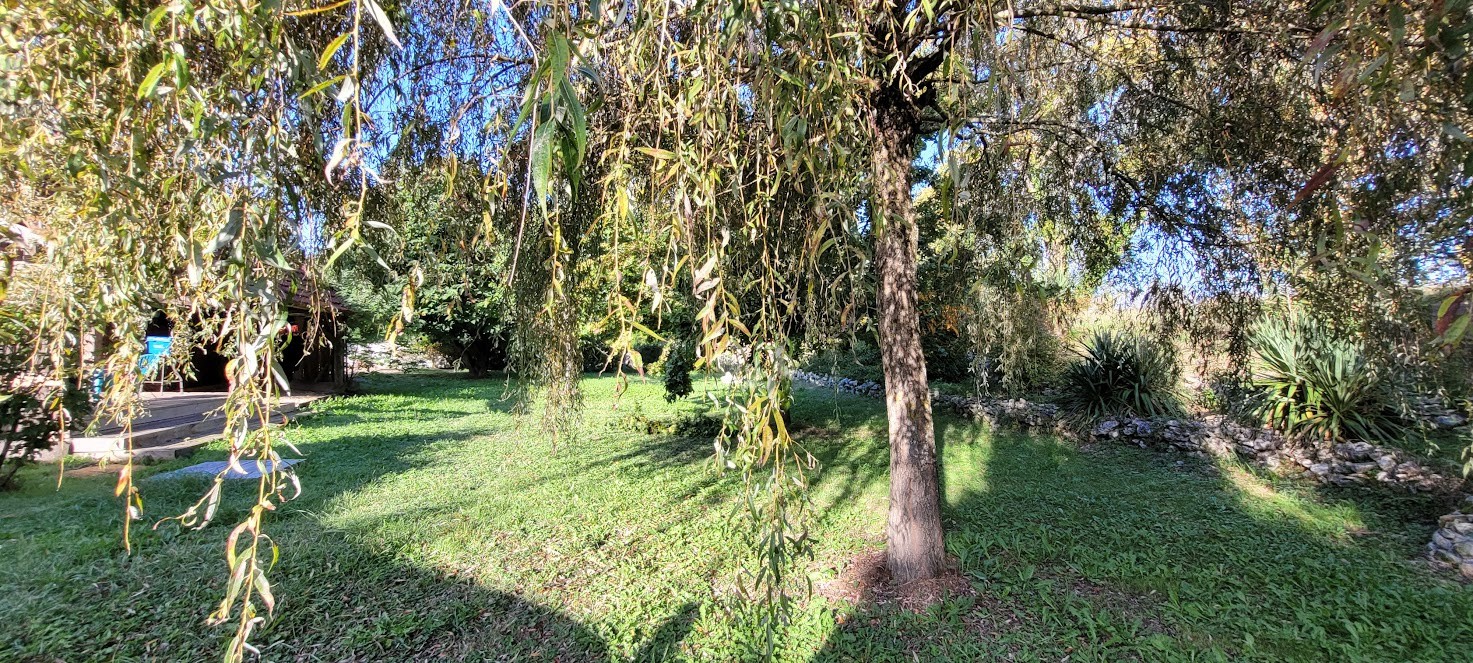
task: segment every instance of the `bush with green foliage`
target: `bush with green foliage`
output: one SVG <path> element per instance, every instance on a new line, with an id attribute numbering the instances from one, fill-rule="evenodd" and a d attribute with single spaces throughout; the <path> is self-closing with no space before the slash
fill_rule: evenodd
<path id="1" fill-rule="evenodd" d="M 706 412 L 681 412 L 673 416 L 649 413 L 640 404 L 636 403 L 619 416 L 617 427 L 623 430 L 648 435 L 657 435 L 696 439 L 713 439 L 722 432 L 724 425 L 723 419 Z"/>
<path id="2" fill-rule="evenodd" d="M 678 339 L 668 344 L 663 362 L 663 373 L 666 401 L 671 402 L 689 395 L 693 392 L 691 374 L 696 360 L 694 343 L 685 339 Z"/>
<path id="3" fill-rule="evenodd" d="M 1176 386 L 1180 374 L 1173 358 L 1164 348 L 1144 337 L 1113 331 L 1096 331 L 1085 344 L 1079 360 L 1067 366 L 1061 376 L 1062 403 L 1077 417 L 1087 419 L 1110 415 L 1165 416 L 1180 413 L 1180 406 Z"/>
<path id="4" fill-rule="evenodd" d="M 974 342 L 965 335 L 957 334 L 923 333 L 922 345 L 929 381 L 938 382 L 959 383 L 972 381 L 974 368 L 972 358 Z"/>
<path id="5" fill-rule="evenodd" d="M 378 225 L 366 231 L 383 249 L 372 253 L 349 253 L 337 262 L 332 285 L 349 302 L 354 314 L 348 318 L 350 337 L 358 341 L 380 341 L 403 315 L 406 301 L 413 302 L 414 318 L 403 329 L 409 337 L 418 337 L 477 378 L 508 367 L 512 339 L 511 292 L 504 279 L 511 259 L 509 246 L 482 238 L 484 205 L 473 188 L 450 186 L 449 176 L 435 169 L 435 162 L 417 163 L 400 154 L 387 172 L 391 177 L 370 201 L 367 212 Z M 465 164 L 462 176 L 483 177 Z M 413 284 L 413 296 L 406 300 L 405 289 Z"/>
<path id="6" fill-rule="evenodd" d="M 1253 382 L 1259 393 L 1258 414 L 1265 423 L 1289 437 L 1330 442 L 1352 439 L 1376 442 L 1391 442 L 1406 434 L 1409 427 L 1398 411 L 1392 385 L 1371 364 L 1358 344 L 1335 336 L 1325 327 L 1311 320 L 1290 321 L 1271 319 L 1259 325 L 1253 336 L 1254 353 Z"/>
<path id="7" fill-rule="evenodd" d="M 0 307 L 0 490 L 14 488 L 16 474 L 23 465 L 33 462 L 41 453 L 54 447 L 59 440 L 62 424 L 88 411 L 85 391 L 78 388 L 74 377 L 60 382 L 46 380 L 29 361 L 30 331 L 13 307 Z"/>
<path id="8" fill-rule="evenodd" d="M 37 455 L 55 445 L 59 429 L 54 418 L 47 413 L 38 399 L 26 394 L 2 394 L 0 398 L 0 490 L 12 487 L 13 478 L 21 466 L 34 460 Z"/>

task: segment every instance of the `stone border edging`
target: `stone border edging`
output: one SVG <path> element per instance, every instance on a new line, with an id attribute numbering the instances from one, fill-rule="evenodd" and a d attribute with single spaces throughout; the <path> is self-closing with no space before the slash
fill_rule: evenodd
<path id="1" fill-rule="evenodd" d="M 932 390 L 932 400 L 969 419 L 995 426 L 1005 425 L 1025 430 L 1036 430 L 1083 442 L 1122 442 L 1146 449 L 1241 459 L 1281 474 L 1306 476 L 1318 482 L 1337 485 L 1379 484 L 1418 493 L 1456 494 L 1464 488 L 1464 479 L 1442 475 L 1404 452 L 1364 442 L 1340 443 L 1327 448 L 1295 443 L 1266 428 L 1245 426 L 1219 414 L 1200 418 L 1107 418 L 1085 432 L 1069 426 L 1056 405 L 1017 399 L 992 399 L 941 394 Z M 1443 516 L 1428 548 L 1429 558 L 1455 566 L 1463 576 L 1473 580 L 1473 496 L 1467 496 L 1460 511 Z M 851 394 L 879 398 L 885 393 L 883 384 L 796 370 L 790 374 L 794 380 Z"/>

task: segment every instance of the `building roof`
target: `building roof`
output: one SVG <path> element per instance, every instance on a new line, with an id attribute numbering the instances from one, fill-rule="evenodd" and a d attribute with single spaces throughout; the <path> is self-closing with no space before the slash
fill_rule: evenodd
<path id="1" fill-rule="evenodd" d="M 279 283 L 280 292 L 287 304 L 288 308 L 309 311 L 317 307 L 329 309 L 338 314 L 352 311 L 345 300 L 328 286 L 299 272 L 290 279 Z"/>

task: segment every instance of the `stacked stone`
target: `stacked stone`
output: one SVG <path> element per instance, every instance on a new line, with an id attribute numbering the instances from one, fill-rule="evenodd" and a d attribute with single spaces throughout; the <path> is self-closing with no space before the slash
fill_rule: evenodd
<path id="1" fill-rule="evenodd" d="M 417 352 L 404 348 L 397 348 L 385 341 L 365 344 L 353 344 L 348 347 L 347 358 L 357 372 L 364 372 L 387 369 L 400 370 L 412 368 L 450 368 L 452 364 L 448 359 L 438 353 L 428 352 Z"/>
<path id="2" fill-rule="evenodd" d="M 1439 528 L 1434 534 L 1428 546 L 1428 555 L 1436 561 L 1449 564 L 1458 569 L 1463 577 L 1473 580 L 1473 496 L 1469 496 L 1465 501 L 1462 510 L 1440 517 Z"/>
<path id="3" fill-rule="evenodd" d="M 1325 447 L 1295 443 L 1268 429 L 1245 426 L 1220 416 L 1209 416 L 1200 421 L 1128 419 L 1108 419 L 1099 423 L 1090 433 L 1094 439 L 1116 439 L 1141 447 L 1220 456 L 1231 455 L 1282 472 L 1303 473 L 1320 482 L 1341 485 L 1379 483 L 1402 487 L 1411 492 L 1446 492 L 1457 489 L 1462 482 L 1459 478 L 1441 475 L 1400 451 L 1384 448 L 1365 442 L 1352 442 Z"/>
<path id="4" fill-rule="evenodd" d="M 1171 418 L 1110 418 L 1101 421 L 1084 433 L 1067 426 L 1056 405 L 1030 402 L 1024 399 L 993 399 L 933 393 L 933 402 L 973 420 L 1031 430 L 1048 432 L 1075 439 L 1124 443 L 1144 448 L 1224 457 L 1233 456 L 1279 471 L 1304 474 L 1317 481 L 1338 485 L 1378 483 L 1405 488 L 1412 492 L 1445 492 L 1458 490 L 1463 480 L 1439 474 L 1404 453 L 1360 441 L 1324 447 L 1294 443 L 1268 428 L 1242 425 L 1223 415 L 1209 415 L 1198 420 Z M 793 379 L 847 393 L 877 397 L 885 394 L 882 384 L 795 370 Z"/>
<path id="5" fill-rule="evenodd" d="M 832 388 L 840 392 L 875 397 L 883 396 L 885 389 L 882 383 L 874 381 L 865 381 L 794 370 L 790 376 L 795 380 L 827 388 Z"/>

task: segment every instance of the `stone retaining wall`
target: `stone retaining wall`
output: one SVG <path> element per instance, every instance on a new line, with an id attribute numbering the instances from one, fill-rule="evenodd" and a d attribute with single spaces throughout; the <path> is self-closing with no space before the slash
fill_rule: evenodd
<path id="1" fill-rule="evenodd" d="M 1378 484 L 1415 493 L 1453 494 L 1464 489 L 1463 478 L 1441 474 L 1405 453 L 1364 442 L 1339 443 L 1328 448 L 1291 442 L 1269 428 L 1245 426 L 1219 414 L 1198 418 L 1108 418 L 1085 431 L 1069 424 L 1057 405 L 1017 399 L 993 399 L 942 394 L 932 391 L 933 402 L 970 419 L 986 423 L 1054 434 L 1083 442 L 1110 442 L 1131 444 L 1141 448 L 1222 457 L 1236 457 L 1283 474 L 1300 475 L 1322 483 L 1338 485 Z M 1456 565 L 1465 576 L 1473 579 L 1473 500 L 1461 512 L 1442 517 L 1442 526 L 1429 546 L 1433 558 Z M 882 397 L 885 388 L 880 384 L 795 370 L 791 376 L 798 381 L 851 394 Z"/>
<path id="2" fill-rule="evenodd" d="M 1473 579 L 1473 496 L 1469 496 L 1459 511 L 1443 516 L 1439 519 L 1439 529 L 1434 533 L 1431 541 L 1428 545 L 1428 554 L 1435 561 L 1455 566 L 1465 578 Z"/>

